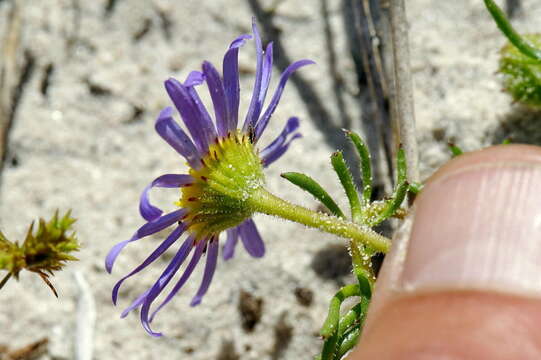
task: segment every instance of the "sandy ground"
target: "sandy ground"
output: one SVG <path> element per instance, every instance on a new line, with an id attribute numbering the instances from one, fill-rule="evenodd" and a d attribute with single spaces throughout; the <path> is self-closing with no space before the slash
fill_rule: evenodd
<path id="1" fill-rule="evenodd" d="M 184 166 L 175 152 L 156 135 L 152 126 L 157 113 L 169 103 L 162 81 L 171 76 L 183 79 L 205 59 L 219 65 L 229 42 L 239 34 L 249 32 L 253 9 L 248 1 L 145 0 L 91 1 L 47 0 L 21 4 L 22 33 L 18 64 L 31 63 L 9 137 L 7 158 L 0 190 L 0 228 L 11 239 L 21 239 L 29 223 L 40 216 L 49 217 L 55 209 L 71 209 L 78 220 L 76 228 L 83 247 L 78 261 L 53 278 L 61 299 L 56 299 L 38 278 L 23 272 L 20 282 L 10 281 L 0 293 L 0 342 L 13 349 L 47 337 L 50 345 L 41 359 L 74 359 L 79 324 L 89 320 L 77 316 L 79 292 L 73 273 L 80 272 L 91 287 L 96 311 L 93 346 L 95 359 L 306 359 L 319 351 L 320 341 L 317 337 L 331 295 L 349 277 L 339 275 L 327 280 L 316 274 L 312 265 L 318 253 L 329 254 L 342 240 L 263 216 L 255 216 L 268 248 L 266 257 L 252 260 L 239 246 L 235 259 L 226 263 L 220 260 L 211 289 L 200 306 L 192 309 L 188 304 L 197 289 L 202 272 L 200 267 L 179 295 L 156 319 L 153 326 L 167 335 L 159 340 L 146 335 L 135 313 L 122 320 L 119 313 L 135 296 L 150 286 L 166 264 L 165 258 L 125 284 L 116 308 L 110 302 L 110 291 L 116 280 L 140 262 L 164 238 L 164 232 L 126 248 L 110 276 L 103 269 L 104 256 L 114 243 L 129 238 L 142 221 L 137 210 L 138 195 L 145 185 L 159 174 L 183 171 Z M 434 1 L 420 0 L 408 3 L 411 22 L 411 48 L 422 172 L 425 177 L 450 157 L 445 143 L 452 140 L 469 151 L 497 142 L 510 135 L 517 141 L 541 144 L 540 128 L 530 120 L 541 117 L 510 103 L 495 74 L 498 50 L 504 41 L 479 0 Z M 264 10 L 276 6 L 274 16 L 289 59 L 313 58 L 318 65 L 300 69 L 301 77 L 313 88 L 337 132 L 342 125 L 333 92 L 321 8 L 327 6 L 339 74 L 344 82 L 345 109 L 355 130 L 359 128 L 360 111 L 352 64 L 347 53 L 340 0 L 307 1 L 260 2 Z M 268 187 L 277 194 L 315 209 L 317 204 L 278 176 L 283 171 L 302 171 L 316 177 L 332 194 L 344 199 L 327 158 L 338 145 L 310 119 L 306 105 L 293 84 L 289 84 L 263 143 L 270 141 L 280 130 L 288 116 L 299 115 L 304 138 L 267 171 Z M 253 43 L 249 42 L 241 51 L 240 60 L 243 110 L 248 105 L 255 66 Z M 522 32 L 540 30 L 541 2 L 534 0 L 523 0 L 523 12 L 513 21 Z M 256 305 L 261 298 L 260 318 L 250 332 L 243 328 L 239 300 L 243 296 Z M 12 1 L 0 1 L 0 39 L 4 38 Z M 175 191 L 153 192 L 159 204 L 172 211 Z M 313 301 L 306 307 L 294 293 L 298 287 L 313 295 Z M 339 269 L 340 256 L 330 256 Z M 276 85 L 277 71 L 270 89 Z"/>

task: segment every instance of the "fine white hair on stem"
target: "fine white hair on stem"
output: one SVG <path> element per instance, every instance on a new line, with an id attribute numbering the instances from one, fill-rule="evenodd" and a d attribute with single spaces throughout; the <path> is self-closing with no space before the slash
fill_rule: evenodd
<path id="1" fill-rule="evenodd" d="M 400 141 L 405 149 L 407 164 L 407 179 L 410 183 L 419 182 L 420 178 L 418 164 L 418 149 L 417 145 L 412 83 L 409 50 L 408 25 L 407 23 L 404 0 L 390 0 L 390 16 L 393 53 L 394 73 L 394 111 L 395 120 L 398 125 L 398 130 Z"/>

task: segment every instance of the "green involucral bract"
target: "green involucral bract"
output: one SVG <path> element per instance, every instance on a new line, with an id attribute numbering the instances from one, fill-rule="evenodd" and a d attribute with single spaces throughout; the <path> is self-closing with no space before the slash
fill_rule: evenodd
<path id="1" fill-rule="evenodd" d="M 231 133 L 227 136 L 219 139 L 209 147 L 209 153 L 201 161 L 203 166 L 198 169 L 190 169 L 190 174 L 195 180 L 193 184 L 181 188 L 181 198 L 177 205 L 182 208 L 188 209 L 188 216 L 182 220 L 189 225 L 187 230 L 199 238 L 222 232 L 227 229 L 238 225 L 251 216 L 255 210 L 248 201 L 252 196 L 254 191 L 264 186 L 263 167 L 254 147 L 247 135 L 239 133 Z"/>

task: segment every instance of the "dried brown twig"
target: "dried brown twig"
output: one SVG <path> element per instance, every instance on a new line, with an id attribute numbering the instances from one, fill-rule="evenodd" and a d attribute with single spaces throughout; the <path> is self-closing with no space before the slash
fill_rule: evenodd
<path id="1" fill-rule="evenodd" d="M 48 344 L 49 341 L 48 338 L 43 338 L 39 340 L 19 348 L 13 350 L 9 350 L 7 346 L 0 345 L 0 360 L 34 360 L 38 358 L 47 352 Z"/>
<path id="2" fill-rule="evenodd" d="M 409 49 L 408 26 L 406 17 L 404 0 L 390 0 L 390 13 L 394 69 L 394 105 L 393 107 L 394 115 L 398 125 L 400 141 L 404 147 L 406 153 L 407 165 L 407 180 L 411 183 L 416 183 L 420 181 L 418 165 L 418 153 L 414 109 L 413 88 L 411 75 L 411 71 Z"/>
<path id="3" fill-rule="evenodd" d="M 4 160 L 7 138 L 7 133 L 10 127 L 13 114 L 13 98 L 16 90 L 18 79 L 18 73 L 17 58 L 20 51 L 21 21 L 19 6 L 18 2 L 14 0 L 12 7 L 7 15 L 5 26 L 5 35 L 0 40 L 1 50 L 0 55 L 0 161 Z"/>

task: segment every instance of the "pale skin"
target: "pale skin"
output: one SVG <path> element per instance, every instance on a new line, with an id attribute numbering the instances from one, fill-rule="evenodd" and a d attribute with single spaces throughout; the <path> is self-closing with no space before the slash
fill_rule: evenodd
<path id="1" fill-rule="evenodd" d="M 416 201 L 410 228 L 399 234 L 383 266 L 363 334 L 358 346 L 347 359 L 351 360 L 379 359 L 453 359 L 541 359 L 541 244 L 541 168 L 541 148 L 522 145 L 505 145 L 465 154 L 451 161 L 430 178 L 423 192 Z"/>

